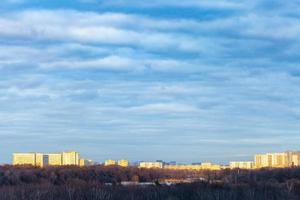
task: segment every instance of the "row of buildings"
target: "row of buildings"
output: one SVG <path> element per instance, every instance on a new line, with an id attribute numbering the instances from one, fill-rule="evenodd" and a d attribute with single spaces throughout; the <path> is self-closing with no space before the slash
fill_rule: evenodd
<path id="1" fill-rule="evenodd" d="M 39 167 L 52 166 L 63 166 L 67 165 L 84 166 L 92 165 L 93 164 L 91 160 L 88 160 L 80 158 L 80 156 L 78 152 L 72 151 L 67 151 L 69 152 L 55 153 L 35 153 L 37 152 L 31 153 L 14 153 L 12 159 L 12 164 L 15 165 L 30 165 Z"/>
<path id="2" fill-rule="evenodd" d="M 288 151 L 286 152 L 276 153 L 256 154 L 253 161 L 234 161 L 229 163 L 229 165 L 221 165 L 213 164 L 208 162 L 195 164 L 183 164 L 169 163 L 165 163 L 161 161 L 151 162 L 141 162 L 137 165 L 141 168 L 157 168 L 173 170 L 210 170 L 233 169 L 237 168 L 242 169 L 247 169 L 252 170 L 250 169 L 271 168 L 277 168 L 296 167 L 300 167 L 300 152 L 296 151 Z"/>
<path id="3" fill-rule="evenodd" d="M 300 152 L 296 152 L 288 151 L 287 152 L 279 153 L 275 153 L 259 154 L 255 155 L 254 162 L 255 160 L 255 167 L 258 168 L 270 167 L 275 168 L 283 168 L 287 167 L 300 166 Z"/>
<path id="4" fill-rule="evenodd" d="M 300 152 L 290 151 L 285 152 L 277 153 L 256 154 L 254 157 L 254 161 L 238 161 L 230 162 L 229 165 L 218 165 L 207 162 L 203 163 L 191 164 L 176 164 L 176 162 L 166 163 L 162 161 L 148 162 L 143 161 L 136 164 L 139 168 L 154 168 L 174 170 L 210 170 L 233 169 L 237 168 L 244 169 L 249 169 L 272 168 L 283 168 L 287 167 L 300 166 Z M 50 153 L 46 154 L 42 153 L 13 153 L 13 165 L 31 165 L 40 167 L 49 166 L 63 166 L 67 165 L 86 166 L 92 165 L 93 161 L 80 158 L 79 153 L 72 151 L 67 152 L 57 153 Z M 128 168 L 129 164 L 128 160 L 106 160 L 104 163 L 105 166 L 114 166 L 114 165 Z"/>
<path id="5" fill-rule="evenodd" d="M 171 164 L 164 165 L 164 169 L 175 170 L 219 170 L 223 169 L 223 166 L 215 164 L 210 163 L 208 162 L 204 162 L 206 163 L 192 164 L 185 164 L 173 165 L 169 165 Z"/>
<path id="6" fill-rule="evenodd" d="M 123 160 L 114 161 L 116 160 L 106 160 L 104 163 L 105 166 L 111 166 L 115 165 L 123 167 L 128 167 L 129 165 L 129 161 L 127 160 L 121 159 Z"/>
<path id="7" fill-rule="evenodd" d="M 286 151 L 288 152 L 272 153 L 260 154 L 256 154 L 254 157 L 254 161 L 238 162 L 230 162 L 230 167 L 231 169 L 235 168 L 246 169 L 250 169 L 271 168 L 278 168 L 295 167 L 299 167 L 300 165 L 300 152 L 292 151 Z"/>
<path id="8" fill-rule="evenodd" d="M 218 170 L 222 169 L 222 166 L 220 165 L 216 165 L 211 163 L 187 164 L 178 164 L 177 166 L 176 162 L 166 163 L 162 161 L 148 162 L 143 161 L 138 163 L 131 166 L 138 166 L 139 168 L 154 169 L 160 169 L 179 170 Z M 105 166 L 116 166 L 127 167 L 130 165 L 129 164 L 128 160 L 117 160 L 119 161 L 111 160 L 106 160 L 104 163 Z"/>

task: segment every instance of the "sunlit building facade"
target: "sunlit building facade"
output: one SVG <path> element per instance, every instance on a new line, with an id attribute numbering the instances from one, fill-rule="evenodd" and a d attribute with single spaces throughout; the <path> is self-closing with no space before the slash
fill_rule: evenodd
<path id="1" fill-rule="evenodd" d="M 252 161 L 232 161 L 234 162 L 230 162 L 230 169 L 253 169 L 254 167 L 254 162 Z"/>
<path id="2" fill-rule="evenodd" d="M 52 154 L 45 154 L 47 161 L 47 165 L 52 166 L 61 166 L 62 164 L 62 154 L 60 153 L 54 153 Z"/>
<path id="3" fill-rule="evenodd" d="M 44 159 L 45 161 L 43 154 L 39 153 L 15 153 L 14 152 L 12 161 L 13 165 L 30 165 L 34 166 L 43 167 L 44 165 Z"/>
<path id="4" fill-rule="evenodd" d="M 203 163 L 201 164 L 202 170 L 221 170 L 221 166 L 219 165 L 214 164 L 207 162 L 205 163 Z"/>
<path id="5" fill-rule="evenodd" d="M 79 161 L 79 165 L 80 167 L 84 167 L 93 165 L 93 161 L 91 160 L 84 159 L 80 159 Z"/>
<path id="6" fill-rule="evenodd" d="M 139 168 L 149 168 L 147 169 L 156 168 L 163 168 L 163 163 L 161 162 L 140 162 L 139 164 Z"/>
<path id="7" fill-rule="evenodd" d="M 14 165 L 30 165 L 39 167 L 52 166 L 73 165 L 79 166 L 79 153 L 72 151 L 73 152 L 53 153 L 46 154 L 40 153 L 15 153 L 13 154 L 12 163 Z"/>
<path id="8" fill-rule="evenodd" d="M 275 153 L 270 155 L 272 155 L 272 167 L 276 168 L 280 168 L 289 167 L 289 164 L 288 153 Z"/>
<path id="9" fill-rule="evenodd" d="M 255 168 L 258 168 L 271 167 L 272 163 L 272 157 L 268 154 L 256 154 L 254 158 L 255 162 Z"/>
<path id="10" fill-rule="evenodd" d="M 287 151 L 289 152 L 279 153 L 275 153 L 259 154 L 255 155 L 254 159 L 255 161 L 255 168 L 262 168 L 266 167 L 277 168 L 282 168 L 294 166 L 300 166 L 300 153 L 298 152 L 293 152 Z"/>
<path id="11" fill-rule="evenodd" d="M 115 160 L 105 160 L 104 164 L 105 166 L 109 166 L 116 165 L 117 164 Z"/>
<path id="12" fill-rule="evenodd" d="M 202 168 L 202 166 L 200 165 L 183 164 L 182 164 L 179 164 L 175 165 L 166 165 L 165 164 L 164 169 L 173 170 L 201 170 Z"/>
<path id="13" fill-rule="evenodd" d="M 36 166 L 36 153 L 15 153 L 13 154 L 12 163 L 14 165 L 29 165 Z"/>
<path id="14" fill-rule="evenodd" d="M 227 170 L 231 169 L 229 165 L 222 165 L 220 166 L 221 170 Z"/>
<path id="15" fill-rule="evenodd" d="M 62 165 L 79 165 L 79 153 L 78 153 L 74 151 L 71 151 L 67 152 L 63 152 L 62 155 Z"/>
<path id="16" fill-rule="evenodd" d="M 123 160 L 118 160 L 117 165 L 123 167 L 128 167 L 129 165 L 129 164 L 128 160 L 122 159 Z"/>
<path id="17" fill-rule="evenodd" d="M 292 155 L 292 166 L 300 166 L 300 155 Z"/>
<path id="18" fill-rule="evenodd" d="M 39 167 L 43 167 L 44 166 L 45 158 L 43 154 L 41 153 L 35 153 L 35 163 L 36 161 L 35 166 Z"/>
<path id="19" fill-rule="evenodd" d="M 205 170 L 220 170 L 221 168 L 221 166 L 220 165 L 216 165 L 211 163 L 204 163 L 200 164 L 184 164 L 170 165 L 166 165 L 165 164 L 164 169 L 173 170 L 187 170 L 192 171 L 192 170 L 196 171 Z"/>

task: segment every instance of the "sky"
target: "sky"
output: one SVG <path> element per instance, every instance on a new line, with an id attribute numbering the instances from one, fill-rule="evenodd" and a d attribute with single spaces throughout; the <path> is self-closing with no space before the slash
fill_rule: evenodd
<path id="1" fill-rule="evenodd" d="M 220 0 L 216 1 L 206 0 L 71 0 L 2 0 L 0 6 L 0 163 L 10 163 L 12 152 L 58 152 L 66 150 L 76 150 L 84 157 L 100 162 L 106 159 L 153 160 L 177 161 L 182 163 L 209 161 L 219 163 L 225 163 L 232 161 L 252 160 L 255 153 L 278 152 L 288 150 L 299 150 L 300 134 L 300 1 L 260 0 Z"/>

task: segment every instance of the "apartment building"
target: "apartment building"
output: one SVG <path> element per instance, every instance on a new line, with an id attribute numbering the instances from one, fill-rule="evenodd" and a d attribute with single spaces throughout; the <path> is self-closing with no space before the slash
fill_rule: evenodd
<path id="1" fill-rule="evenodd" d="M 255 166 L 255 168 L 262 168 L 267 167 L 278 168 L 282 168 L 294 166 L 300 166 L 300 154 L 299 152 L 295 152 L 287 151 L 289 152 L 277 153 L 258 154 L 254 156 Z"/>
<path id="2" fill-rule="evenodd" d="M 206 162 L 201 164 L 202 170 L 221 170 L 221 166 L 219 165 L 213 164 L 209 162 Z"/>
<path id="3" fill-rule="evenodd" d="M 139 164 L 139 168 L 149 168 L 147 169 L 154 168 L 163 168 L 163 163 L 161 162 L 140 162 Z"/>
<path id="4" fill-rule="evenodd" d="M 166 165 L 165 164 L 164 169 L 173 170 L 200 170 L 202 169 L 201 165 L 197 165 L 183 164 L 179 164 L 175 165 Z"/>
<path id="5" fill-rule="evenodd" d="M 41 167 L 47 166 L 51 166 L 72 165 L 79 165 L 79 153 L 78 153 L 74 151 L 69 151 L 71 152 L 55 153 L 51 153 L 47 154 L 41 153 L 13 153 L 12 160 L 12 164 L 15 165 L 29 165 Z"/>
<path id="6" fill-rule="evenodd" d="M 122 159 L 123 160 L 118 160 L 117 165 L 123 167 L 128 167 L 129 165 L 129 164 L 128 160 Z"/>
<path id="7" fill-rule="evenodd" d="M 79 165 L 79 153 L 78 153 L 74 151 L 71 151 L 67 152 L 63 152 L 62 155 L 62 165 Z"/>
<path id="8" fill-rule="evenodd" d="M 12 164 L 15 165 L 29 165 L 43 167 L 43 158 L 42 154 L 36 153 L 13 153 L 12 160 Z"/>
<path id="9" fill-rule="evenodd" d="M 114 160 L 105 160 L 104 165 L 106 166 L 110 166 L 115 165 L 118 163 Z"/>
<path id="10" fill-rule="evenodd" d="M 79 166 L 82 167 L 89 166 L 93 165 L 93 161 L 91 160 L 84 159 L 80 159 L 79 162 Z"/>
<path id="11" fill-rule="evenodd" d="M 235 168 L 244 169 L 253 169 L 254 167 L 254 162 L 252 161 L 234 161 L 229 163 L 231 164 L 229 165 L 230 169 L 237 169 Z"/>
<path id="12" fill-rule="evenodd" d="M 50 166 L 61 166 L 62 164 L 62 154 L 60 153 L 52 153 L 50 154 L 45 154 L 46 160 L 46 164 Z"/>

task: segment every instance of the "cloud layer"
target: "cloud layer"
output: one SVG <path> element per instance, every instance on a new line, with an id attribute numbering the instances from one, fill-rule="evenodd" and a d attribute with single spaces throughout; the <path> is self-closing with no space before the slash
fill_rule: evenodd
<path id="1" fill-rule="evenodd" d="M 12 151 L 59 151 L 67 149 L 75 149 L 98 161 L 108 158 L 118 159 L 123 157 L 133 160 L 149 160 L 154 159 L 175 160 L 186 162 L 207 160 L 225 162 L 231 159 L 251 159 L 251 154 L 268 151 L 277 151 L 296 148 L 299 142 L 300 94 L 299 45 L 299 5 L 295 2 L 290 2 L 246 1 L 242 4 L 234 1 L 165 1 L 128 1 L 94 1 L 56 4 L 46 1 L 39 6 L 33 1 L 5 1 L 0 8 L 3 12 L 0 16 L 0 135 L 2 139 L 0 144 L 4 149 L 1 162 L 9 162 Z"/>

